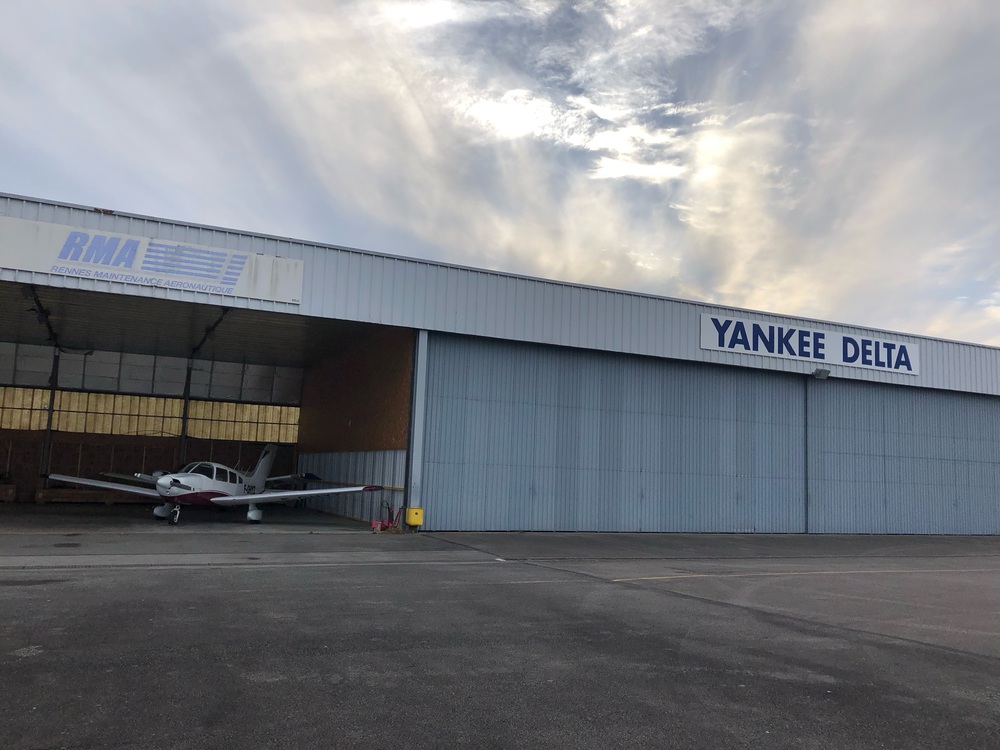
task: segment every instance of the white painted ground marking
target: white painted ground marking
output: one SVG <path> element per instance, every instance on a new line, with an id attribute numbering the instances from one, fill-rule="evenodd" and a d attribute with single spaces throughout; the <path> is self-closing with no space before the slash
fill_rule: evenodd
<path id="1" fill-rule="evenodd" d="M 845 570 L 769 572 L 741 573 L 691 573 L 656 576 L 611 579 L 612 582 L 654 581 L 663 580 L 677 580 L 693 578 L 727 578 L 801 576 L 824 575 L 896 574 L 916 574 L 939 573 L 947 574 L 966 573 L 1000 573 L 1000 568 L 987 568 L 985 569 L 916 569 Z"/>

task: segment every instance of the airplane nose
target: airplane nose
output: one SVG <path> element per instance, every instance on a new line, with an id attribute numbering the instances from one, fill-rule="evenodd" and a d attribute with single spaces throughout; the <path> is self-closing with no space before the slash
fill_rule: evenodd
<path id="1" fill-rule="evenodd" d="M 166 475 L 157 478 L 156 483 L 156 488 L 158 493 L 165 496 L 169 494 L 169 491 L 172 485 L 170 477 Z"/>

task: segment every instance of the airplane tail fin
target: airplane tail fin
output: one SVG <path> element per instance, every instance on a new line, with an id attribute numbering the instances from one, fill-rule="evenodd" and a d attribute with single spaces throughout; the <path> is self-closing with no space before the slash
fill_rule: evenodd
<path id="1" fill-rule="evenodd" d="M 259 492 L 263 490 L 267 478 L 271 470 L 277 450 L 277 446 L 272 443 L 268 443 L 265 447 L 253 471 L 247 478 L 254 489 L 253 492 Z"/>

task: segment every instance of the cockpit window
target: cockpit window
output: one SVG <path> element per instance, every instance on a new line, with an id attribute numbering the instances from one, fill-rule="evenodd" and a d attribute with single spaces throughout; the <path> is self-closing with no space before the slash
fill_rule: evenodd
<path id="1" fill-rule="evenodd" d="M 213 467 L 209 464 L 198 464 L 191 468 L 189 473 L 199 474 L 207 477 L 211 479 L 213 478 Z"/>
<path id="2" fill-rule="evenodd" d="M 194 468 L 197 464 L 197 462 L 193 462 L 185 466 L 179 473 L 192 473 Z"/>
<path id="3" fill-rule="evenodd" d="M 238 478 L 235 472 L 229 470 L 228 474 L 229 476 L 228 480 L 229 482 L 234 484 L 238 483 Z"/>

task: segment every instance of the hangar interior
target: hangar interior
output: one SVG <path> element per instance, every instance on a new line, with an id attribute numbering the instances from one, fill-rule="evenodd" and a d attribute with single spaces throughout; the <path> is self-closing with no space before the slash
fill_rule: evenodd
<path id="1" fill-rule="evenodd" d="M 310 506 L 364 520 L 382 517 L 382 502 L 422 509 L 427 530 L 472 530 L 956 534 L 1000 534 L 1000 350 L 990 347 L 512 275 L 337 247 L 0 195 L 0 453 L 0 497 L 46 498 L 40 477 L 47 472 L 81 475 L 169 468 L 200 458 L 249 467 L 265 441 L 284 445 L 274 473 L 311 472 L 334 482 L 384 485 L 388 491 L 310 500 Z M 208 285 L 191 277 L 192 258 L 211 271 Z"/>
<path id="2" fill-rule="evenodd" d="M 385 483 L 395 505 L 402 504 L 402 476 L 395 465 L 404 466 L 408 426 L 412 332 L 405 329 L 163 300 L 0 282 L 0 479 L 10 500 L 90 500 L 106 491 L 44 487 L 47 472 L 96 477 L 104 472 L 127 473 L 177 467 L 194 458 L 251 468 L 267 441 L 281 445 L 273 473 L 295 473 L 300 450 L 334 452 L 353 459 L 321 466 L 326 480 L 349 483 Z M 379 507 L 344 508 L 358 518 L 378 513 Z M 112 495 L 119 502 L 133 501 L 133 495 Z"/>

